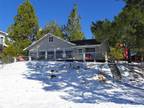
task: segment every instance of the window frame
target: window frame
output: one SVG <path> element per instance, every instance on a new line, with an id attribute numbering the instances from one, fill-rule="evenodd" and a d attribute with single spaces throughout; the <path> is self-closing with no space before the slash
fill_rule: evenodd
<path id="1" fill-rule="evenodd" d="M 49 42 L 53 42 L 53 37 L 51 37 L 53 36 L 49 37 Z"/>

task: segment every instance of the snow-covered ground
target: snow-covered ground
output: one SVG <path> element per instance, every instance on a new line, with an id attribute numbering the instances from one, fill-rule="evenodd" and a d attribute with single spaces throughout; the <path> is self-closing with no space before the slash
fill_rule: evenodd
<path id="1" fill-rule="evenodd" d="M 144 73 L 142 67 L 122 65 L 124 64 L 118 65 L 123 77 L 121 82 L 117 82 L 112 80 L 112 76 L 109 68 L 106 64 L 94 63 L 84 63 L 72 62 L 74 63 L 66 62 L 40 62 L 37 61 L 33 62 L 19 62 L 5 65 L 0 67 L 0 108 L 144 108 L 144 76 L 143 78 Z M 105 74 L 106 82 L 100 81 L 97 78 L 100 70 Z M 132 70 L 133 68 L 134 72 L 130 71 Z M 132 69 L 129 69 L 130 66 Z"/>

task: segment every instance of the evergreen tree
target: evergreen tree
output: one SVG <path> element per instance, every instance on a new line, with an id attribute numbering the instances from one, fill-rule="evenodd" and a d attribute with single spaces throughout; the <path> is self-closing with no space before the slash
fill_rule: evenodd
<path id="1" fill-rule="evenodd" d="M 131 51 L 135 51 L 140 52 L 138 53 L 142 56 L 140 57 L 144 57 L 144 28 L 143 30 L 144 26 L 144 5 L 143 7 L 144 1 L 142 0 L 124 0 L 126 4 L 121 13 L 115 18 L 115 22 L 117 26 L 117 31 L 119 31 L 121 35 L 121 40 L 124 44 L 125 42 L 126 47 L 128 47 Z"/>
<path id="2" fill-rule="evenodd" d="M 96 36 L 96 39 L 101 40 L 108 38 L 110 43 L 108 43 L 114 47 L 118 42 L 123 43 L 125 43 L 126 47 L 130 48 L 132 50 L 138 49 L 138 51 L 143 52 L 143 56 L 144 54 L 144 18 L 144 0 L 122 0 L 126 3 L 124 8 L 123 9 L 119 14 L 119 15 L 115 17 L 114 21 L 110 23 L 110 21 L 97 21 L 96 23 L 92 23 L 91 29 L 92 33 Z"/>
<path id="3" fill-rule="evenodd" d="M 36 37 L 39 26 L 38 25 L 38 20 L 35 14 L 35 12 L 32 5 L 31 4 L 29 0 L 25 0 L 24 3 L 21 4 L 18 9 L 17 14 L 14 19 L 14 24 L 13 24 L 9 27 L 8 32 L 10 38 L 13 42 L 14 47 L 16 48 L 17 54 L 18 55 L 23 53 L 23 49 L 29 45 L 32 41 L 36 40 Z"/>
<path id="4" fill-rule="evenodd" d="M 101 42 L 105 40 L 108 40 L 110 45 L 112 46 L 116 46 L 115 45 L 119 39 L 118 36 L 118 34 L 114 31 L 116 31 L 115 26 L 116 26 L 114 22 L 109 21 L 109 20 L 106 19 L 104 20 L 93 22 L 92 21 L 91 27 L 91 31 L 95 37 L 97 41 Z"/>
<path id="5" fill-rule="evenodd" d="M 143 30 L 144 26 L 144 0 L 124 0 L 126 3 L 126 5 L 123 10 L 118 17 L 120 20 L 121 22 L 124 17 L 125 17 L 126 23 L 125 22 L 122 26 L 123 28 L 127 28 L 124 33 L 124 39 L 129 42 L 127 42 L 127 45 L 135 50 L 136 48 L 138 52 L 140 52 L 142 58 L 143 60 L 144 54 L 144 28 Z"/>
<path id="6" fill-rule="evenodd" d="M 116 16 L 113 22 L 111 22 L 107 20 L 101 21 L 97 21 L 96 23 L 92 22 L 91 29 L 91 30 L 93 34 L 99 42 L 106 38 L 109 38 L 110 44 L 111 45 L 115 46 L 115 44 L 119 41 L 126 41 L 128 47 L 129 46 L 131 48 L 137 47 L 139 48 L 143 46 L 144 46 L 144 26 L 144 8 L 143 3 L 144 5 L 144 0 L 124 0 L 126 4 L 122 11 L 120 12 L 118 16 Z"/>
<path id="7" fill-rule="evenodd" d="M 40 38 L 44 35 L 48 33 L 52 33 L 52 34 L 61 38 L 64 38 L 64 35 L 61 28 L 55 21 L 52 21 L 50 22 L 46 25 L 44 29 L 40 30 L 38 34 L 38 38 Z"/>
<path id="8" fill-rule="evenodd" d="M 78 14 L 78 9 L 77 5 L 74 5 L 74 7 L 68 19 L 68 22 L 66 28 L 65 26 L 65 30 L 66 36 L 67 36 L 69 40 L 80 40 L 84 39 L 84 35 L 82 31 L 81 30 L 80 20 L 80 16 Z"/>
<path id="9" fill-rule="evenodd" d="M 97 41 L 101 41 L 100 42 L 107 38 L 108 39 L 109 38 L 108 34 L 110 33 L 111 23 L 111 22 L 106 19 L 106 20 L 94 22 L 92 22 L 91 29 L 91 30 Z"/>

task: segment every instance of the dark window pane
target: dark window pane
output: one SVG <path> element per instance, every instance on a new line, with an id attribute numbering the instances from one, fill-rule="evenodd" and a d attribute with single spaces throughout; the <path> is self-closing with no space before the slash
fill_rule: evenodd
<path id="1" fill-rule="evenodd" d="M 53 42 L 53 37 L 49 37 L 49 42 Z"/>
<path id="2" fill-rule="evenodd" d="M 45 59 L 45 53 L 46 52 L 42 51 L 40 52 L 39 53 L 39 58 L 41 59 Z"/>
<path id="3" fill-rule="evenodd" d="M 66 51 L 66 58 L 72 58 L 72 51 Z"/>
<path id="4" fill-rule="evenodd" d="M 56 51 L 56 57 L 57 59 L 62 58 L 63 58 L 63 51 Z"/>
<path id="5" fill-rule="evenodd" d="M 54 58 L 54 52 L 53 51 L 49 51 L 48 53 L 47 51 L 47 58 L 51 60 L 55 59 Z"/>
<path id="6" fill-rule="evenodd" d="M 1 37 L 0 40 L 0 44 L 4 43 L 3 42 L 3 37 Z"/>
<path id="7" fill-rule="evenodd" d="M 82 49 L 78 49 L 79 54 L 82 54 Z"/>
<path id="8" fill-rule="evenodd" d="M 86 48 L 85 51 L 88 52 L 95 52 L 95 48 Z"/>
<path id="9" fill-rule="evenodd" d="M 30 52 L 30 57 L 31 55 L 32 59 L 36 59 L 37 57 L 37 52 Z"/>

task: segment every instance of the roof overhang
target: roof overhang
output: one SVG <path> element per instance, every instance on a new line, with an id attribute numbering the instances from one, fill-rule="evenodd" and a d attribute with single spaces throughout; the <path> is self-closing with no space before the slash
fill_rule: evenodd
<path id="1" fill-rule="evenodd" d="M 75 46 L 75 48 L 92 48 L 101 46 L 101 44 L 96 44 L 98 45 L 85 45 Z"/>

